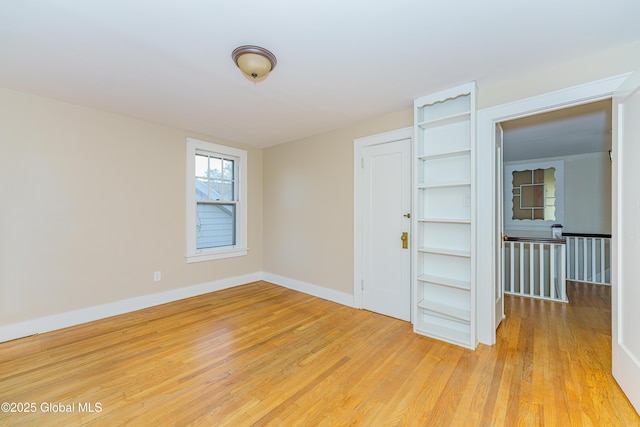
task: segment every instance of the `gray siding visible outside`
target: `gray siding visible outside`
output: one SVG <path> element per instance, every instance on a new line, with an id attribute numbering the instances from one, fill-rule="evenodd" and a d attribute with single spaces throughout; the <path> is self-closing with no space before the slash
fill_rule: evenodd
<path id="1" fill-rule="evenodd" d="M 202 249 L 226 246 L 230 246 L 235 244 L 235 206 L 232 204 L 223 204 L 197 203 L 196 236 L 196 249 Z M 196 180 L 196 200 L 205 200 L 209 197 L 206 183 Z M 221 195 L 212 194 L 214 199 L 219 199 Z"/>
<path id="2" fill-rule="evenodd" d="M 235 245 L 234 218 L 235 205 L 229 205 L 209 204 L 197 203 L 197 236 L 196 243 L 197 249 L 210 248 Z"/>

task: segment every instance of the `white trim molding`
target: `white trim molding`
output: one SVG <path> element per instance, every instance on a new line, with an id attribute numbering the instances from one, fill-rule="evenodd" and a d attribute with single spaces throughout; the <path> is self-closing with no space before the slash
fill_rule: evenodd
<path id="1" fill-rule="evenodd" d="M 51 315 L 3 326 L 0 326 L 0 342 L 8 341 L 29 336 L 53 331 L 131 312 L 192 297 L 243 285 L 262 280 L 293 290 L 317 297 L 350 307 L 354 307 L 353 295 L 302 281 L 264 272 L 256 272 L 249 274 L 227 278 L 186 287 L 127 299 L 100 305 Z"/>
<path id="2" fill-rule="evenodd" d="M 626 80 L 630 73 L 620 75 L 509 103 L 483 109 L 478 112 L 478 147 L 476 160 L 477 235 L 476 243 L 477 259 L 476 281 L 477 291 L 477 326 L 478 342 L 491 345 L 496 343 L 495 316 L 495 285 L 498 281 L 495 272 L 497 247 L 501 230 L 496 230 L 496 198 L 501 196 L 496 191 L 496 171 L 501 165 L 496 164 L 495 126 L 504 121 L 611 98 L 615 90 Z"/>
<path id="3" fill-rule="evenodd" d="M 186 251 L 185 257 L 188 263 L 207 261 L 247 255 L 248 251 L 247 242 L 247 212 L 248 154 L 245 150 L 187 137 L 186 146 Z M 202 249 L 197 249 L 197 213 L 195 161 L 196 153 L 200 153 L 228 156 L 237 160 L 234 176 L 237 181 L 234 191 L 234 196 L 231 202 L 235 203 L 236 210 L 234 223 L 235 243 L 231 246 Z"/>
<path id="4" fill-rule="evenodd" d="M 293 290 L 324 299 L 350 307 L 354 307 L 354 296 L 343 292 L 321 286 L 298 280 L 270 273 L 263 272 L 262 280 Z"/>
<path id="5" fill-rule="evenodd" d="M 8 325 L 0 327 L 0 342 L 7 341 L 36 334 L 44 333 L 131 312 L 208 293 L 230 288 L 257 281 L 262 280 L 262 272 L 258 272 L 250 274 L 232 277 L 214 281 L 142 296 L 100 305 L 51 315 Z"/>

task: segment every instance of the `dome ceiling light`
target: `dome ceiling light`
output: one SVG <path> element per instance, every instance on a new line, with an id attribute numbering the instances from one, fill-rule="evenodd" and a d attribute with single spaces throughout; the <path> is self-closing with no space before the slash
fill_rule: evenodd
<path id="1" fill-rule="evenodd" d="M 274 69 L 277 63 L 275 55 L 266 49 L 257 46 L 249 45 L 245 45 L 237 48 L 232 52 L 232 59 L 245 76 L 254 81 L 260 81 L 266 78 L 270 72 L 270 71 Z"/>

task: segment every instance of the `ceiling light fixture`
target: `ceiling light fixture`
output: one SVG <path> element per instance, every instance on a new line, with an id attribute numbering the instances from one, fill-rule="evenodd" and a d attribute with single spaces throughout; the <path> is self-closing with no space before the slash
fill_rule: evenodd
<path id="1" fill-rule="evenodd" d="M 232 58 L 240 70 L 249 78 L 254 81 L 260 81 L 266 78 L 270 72 L 274 69 L 277 63 L 275 55 L 266 49 L 257 46 L 249 45 L 245 45 L 237 48 L 232 52 Z"/>

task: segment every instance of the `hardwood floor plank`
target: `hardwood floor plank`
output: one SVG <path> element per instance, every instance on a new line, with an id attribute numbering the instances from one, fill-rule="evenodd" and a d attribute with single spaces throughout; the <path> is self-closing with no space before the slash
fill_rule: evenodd
<path id="1" fill-rule="evenodd" d="M 0 344 L 0 402 L 34 402 L 39 406 L 36 413 L 0 413 L 0 425 L 27 425 L 50 426 L 86 425 L 323 426 L 361 425 L 382 426 L 462 425 L 466 426 L 559 425 L 627 426 L 640 424 L 640 419 L 611 376 L 610 287 L 569 283 L 569 305 L 510 296 L 504 298 L 507 317 L 499 328 L 495 347 L 479 346 L 475 352 L 414 334 L 409 323 L 361 310 L 357 310 L 263 282 L 258 282 L 58 331 Z M 74 405 L 73 412 L 43 412 L 48 404 Z M 81 412 L 78 405 L 101 403 L 101 412 Z"/>

